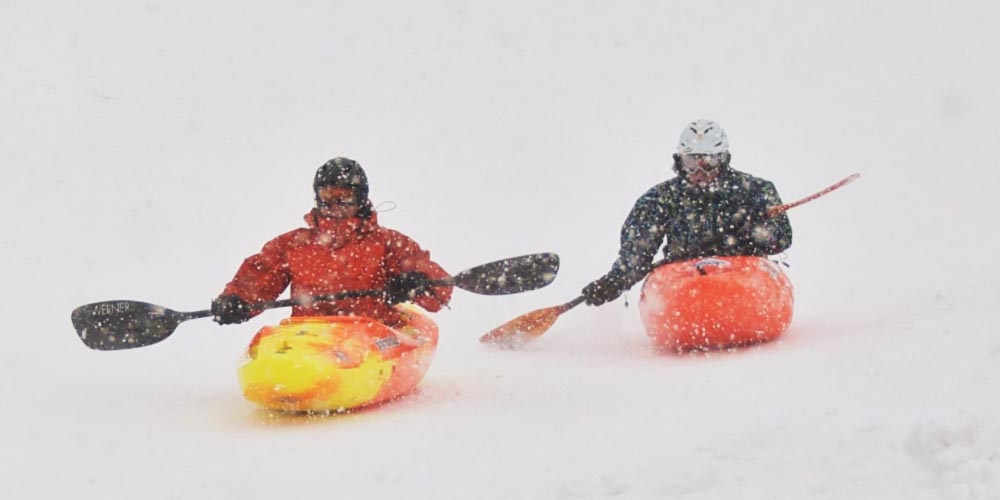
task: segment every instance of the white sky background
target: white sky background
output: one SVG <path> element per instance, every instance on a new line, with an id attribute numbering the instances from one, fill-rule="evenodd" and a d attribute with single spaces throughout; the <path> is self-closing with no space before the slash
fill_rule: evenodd
<path id="1" fill-rule="evenodd" d="M 0 498 L 262 498 L 315 496 L 446 498 L 994 498 L 1000 488 L 1000 411 L 996 407 L 1000 345 L 993 312 L 1000 294 L 996 219 L 998 114 L 997 7 L 993 2 L 550 2 L 422 2 L 285 2 L 220 2 L 0 2 L 0 149 L 4 319 L 8 321 L 0 384 Z M 436 315 L 443 342 L 419 395 L 369 412 L 326 419 L 282 418 L 255 410 L 240 397 L 235 380 L 236 360 L 255 330 L 288 314 L 274 310 L 246 325 L 222 328 L 204 319 L 185 324 L 164 344 L 128 352 L 92 353 L 75 338 L 68 312 L 82 303 L 118 298 L 150 301 L 180 310 L 205 309 L 243 260 L 270 238 L 298 226 L 310 205 L 314 169 L 333 156 L 353 157 L 367 168 L 374 201 L 396 203 L 379 220 L 415 238 L 450 272 L 503 257 L 539 251 L 558 251 L 564 262 L 559 278 L 549 288 L 521 296 L 484 298 L 457 291 L 451 310 Z M 789 202 L 859 170 L 860 182 L 790 213 L 796 240 L 787 257 L 796 291 L 796 319 L 782 343 L 734 354 L 680 358 L 649 353 L 634 302 L 573 310 L 527 353 L 491 352 L 475 342 L 479 335 L 520 313 L 572 299 L 585 283 L 607 271 L 617 252 L 619 226 L 637 196 L 669 175 L 670 157 L 682 126 L 702 116 L 719 121 L 728 131 L 736 168 L 773 180 Z"/>

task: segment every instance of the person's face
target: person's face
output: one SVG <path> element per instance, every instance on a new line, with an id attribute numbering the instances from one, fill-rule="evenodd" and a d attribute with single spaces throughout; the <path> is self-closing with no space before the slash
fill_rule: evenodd
<path id="1" fill-rule="evenodd" d="M 328 218 L 341 219 L 355 217 L 357 214 L 361 200 L 356 200 L 354 191 L 349 188 L 333 186 L 326 186 L 321 188 L 317 192 L 317 205 L 320 215 Z"/>
<path id="2" fill-rule="evenodd" d="M 725 153 L 720 153 L 716 154 L 684 154 L 680 155 L 681 168 L 684 172 L 687 179 L 693 184 L 704 187 L 715 181 L 719 176 L 724 160 Z"/>

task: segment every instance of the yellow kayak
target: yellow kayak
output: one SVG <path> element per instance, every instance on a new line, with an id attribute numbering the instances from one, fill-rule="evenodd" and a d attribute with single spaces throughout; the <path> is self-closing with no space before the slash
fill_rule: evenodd
<path id="1" fill-rule="evenodd" d="M 279 325 L 265 327 L 256 334 L 246 351 L 238 373 L 239 381 L 246 399 L 268 409 L 297 412 L 315 412 L 342 411 L 383 402 L 410 392 L 420 383 L 437 347 L 438 329 L 433 321 L 410 308 L 399 308 L 407 320 L 403 327 L 392 329 L 371 318 L 350 316 L 294 317 L 283 320 Z"/>

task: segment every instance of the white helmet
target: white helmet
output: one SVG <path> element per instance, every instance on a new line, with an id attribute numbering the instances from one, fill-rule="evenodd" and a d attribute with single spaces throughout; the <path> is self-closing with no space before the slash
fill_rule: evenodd
<path id="1" fill-rule="evenodd" d="M 682 132 L 679 141 L 677 150 L 679 154 L 710 154 L 727 153 L 729 149 L 729 143 L 724 129 L 713 121 L 702 119 L 690 123 Z"/>

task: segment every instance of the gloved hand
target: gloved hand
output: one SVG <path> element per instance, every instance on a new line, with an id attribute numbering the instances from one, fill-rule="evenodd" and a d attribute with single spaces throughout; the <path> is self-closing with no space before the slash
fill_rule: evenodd
<path id="1" fill-rule="evenodd" d="M 724 227 L 723 233 L 730 235 L 738 235 L 748 233 L 754 225 L 765 219 L 766 212 L 756 207 L 741 208 L 733 213 L 729 221 Z"/>
<path id="2" fill-rule="evenodd" d="M 763 204 L 753 207 L 746 209 L 741 209 L 745 221 L 739 229 L 733 235 L 735 239 L 733 244 L 737 245 L 745 253 L 749 255 L 765 255 L 768 247 L 774 244 L 775 238 L 772 232 L 774 225 L 767 223 L 771 220 L 768 214 L 768 207 Z"/>
<path id="3" fill-rule="evenodd" d="M 390 277 L 385 287 L 386 295 L 386 301 L 390 304 L 395 304 L 409 301 L 416 297 L 429 291 L 431 282 L 430 278 L 425 274 L 420 272 L 413 271 Z"/>
<path id="4" fill-rule="evenodd" d="M 581 292 L 585 299 L 585 303 L 592 306 L 597 306 L 611 301 L 617 298 L 624 292 L 624 288 L 619 280 L 610 275 L 606 275 L 585 286 Z"/>
<path id="5" fill-rule="evenodd" d="M 239 296 L 234 294 L 228 294 L 220 296 L 213 301 L 211 307 L 211 311 L 213 315 L 213 320 L 221 325 L 242 323 L 247 321 L 252 318 L 254 314 L 249 303 Z"/>

